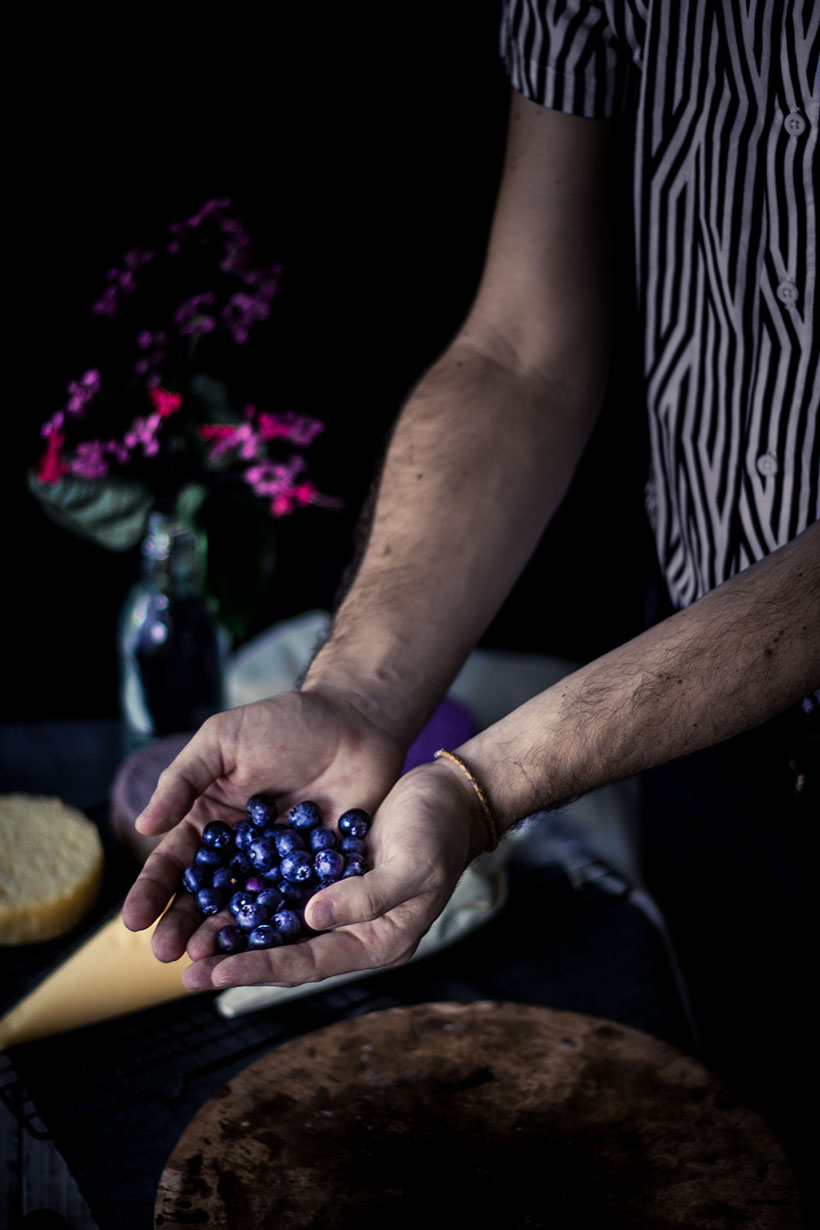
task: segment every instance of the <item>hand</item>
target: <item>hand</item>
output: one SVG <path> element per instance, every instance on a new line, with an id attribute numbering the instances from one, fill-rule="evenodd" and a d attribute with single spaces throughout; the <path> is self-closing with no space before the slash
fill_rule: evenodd
<path id="1" fill-rule="evenodd" d="M 400 772 L 404 753 L 397 743 L 352 707 L 315 691 L 286 694 L 210 717 L 161 776 L 151 800 L 137 823 L 141 833 L 166 835 L 147 860 L 123 906 L 123 921 L 132 931 L 145 929 L 158 919 L 179 887 L 182 870 L 194 859 L 204 825 L 217 818 L 234 825 L 245 817 L 247 797 L 261 791 L 275 796 L 281 814 L 296 802 L 310 797 L 322 807 L 327 822 L 334 820 L 348 807 L 361 807 L 373 814 Z M 194 960 L 214 951 L 213 926 L 205 925 L 188 893 L 181 891 L 161 919 L 153 937 L 154 952 L 161 961 L 176 961 L 187 950 Z M 200 985 L 193 975 L 185 977 L 190 985 Z"/>
<path id="2" fill-rule="evenodd" d="M 215 934 L 223 922 L 211 916 L 192 937 L 187 950 L 194 961 L 183 978 L 189 989 L 219 989 L 240 985 L 296 986 L 346 972 L 402 965 L 411 958 L 422 937 L 444 908 L 465 868 L 481 850 L 485 834 L 471 786 L 442 762 L 421 765 L 399 779 L 375 814 L 368 839 L 373 867 L 365 876 L 345 879 L 315 895 L 306 908 L 306 922 L 323 934 L 288 946 L 227 956 L 212 956 Z"/>

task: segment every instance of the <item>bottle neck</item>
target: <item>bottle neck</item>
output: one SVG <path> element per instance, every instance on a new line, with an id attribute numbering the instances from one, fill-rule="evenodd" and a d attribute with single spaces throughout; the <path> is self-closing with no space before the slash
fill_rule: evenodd
<path id="1" fill-rule="evenodd" d="M 206 549 L 204 535 L 193 527 L 174 518 L 160 513 L 152 513 L 149 518 L 146 534 L 142 546 L 142 574 L 144 583 L 163 592 L 179 596 L 202 595 L 204 582 Z"/>

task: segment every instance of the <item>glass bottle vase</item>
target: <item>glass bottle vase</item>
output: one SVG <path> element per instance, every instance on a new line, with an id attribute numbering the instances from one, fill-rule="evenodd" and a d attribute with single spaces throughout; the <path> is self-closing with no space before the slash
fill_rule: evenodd
<path id="1" fill-rule="evenodd" d="M 126 753 L 164 736 L 195 731 L 207 717 L 225 707 L 224 678 L 228 639 L 203 591 L 206 547 L 203 533 L 161 512 L 151 513 L 142 545 L 142 575 L 126 597 L 120 616 L 118 643 L 120 702 Z"/>

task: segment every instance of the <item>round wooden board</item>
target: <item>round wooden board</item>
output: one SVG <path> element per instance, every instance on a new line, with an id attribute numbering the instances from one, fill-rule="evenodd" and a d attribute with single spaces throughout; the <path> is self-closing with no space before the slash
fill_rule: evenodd
<path id="1" fill-rule="evenodd" d="M 602 1020 L 535 1006 L 481 1001 L 401 1007 L 344 1021 L 276 1048 L 238 1074 L 197 1113 L 175 1147 L 160 1180 L 154 1226 L 295 1230 L 386 1230 L 477 1227 L 592 1227 L 609 1230 L 695 1230 L 793 1230 L 801 1225 L 796 1183 L 783 1151 L 768 1126 L 710 1071 L 681 1052 L 642 1033 Z"/>

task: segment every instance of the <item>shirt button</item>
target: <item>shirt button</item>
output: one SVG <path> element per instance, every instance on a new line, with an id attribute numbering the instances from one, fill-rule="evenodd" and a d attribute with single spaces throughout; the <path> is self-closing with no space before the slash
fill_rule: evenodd
<path id="1" fill-rule="evenodd" d="M 784 118 L 784 126 L 789 134 L 796 137 L 801 135 L 806 130 L 806 121 L 798 112 L 793 112 Z"/>
<path id="2" fill-rule="evenodd" d="M 785 304 L 790 305 L 796 302 L 799 292 L 796 284 L 791 281 L 785 280 L 776 287 L 776 294 L 779 300 Z"/>
<path id="3" fill-rule="evenodd" d="M 774 455 L 770 453 L 766 453 L 757 458 L 756 467 L 760 474 L 766 477 L 770 477 L 777 473 L 778 469 L 778 463 Z"/>

